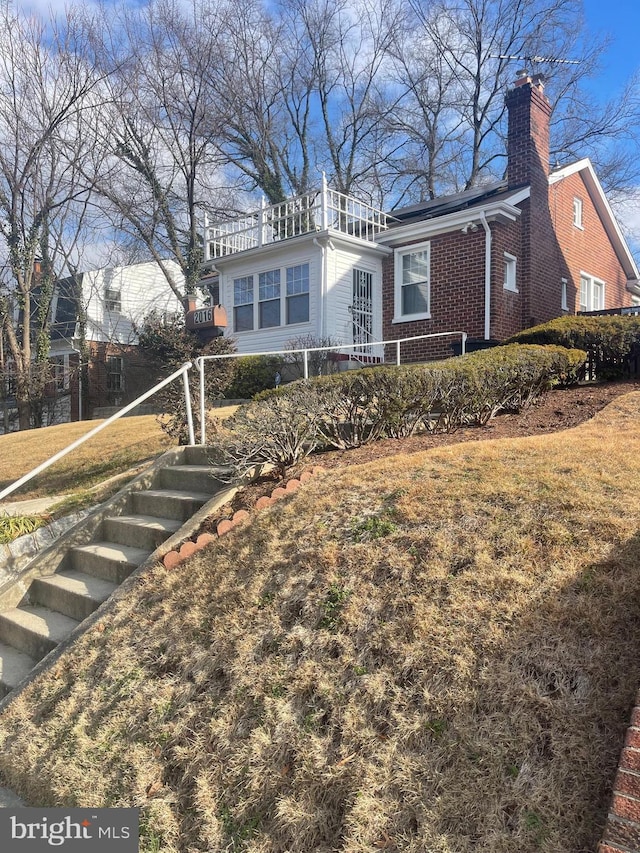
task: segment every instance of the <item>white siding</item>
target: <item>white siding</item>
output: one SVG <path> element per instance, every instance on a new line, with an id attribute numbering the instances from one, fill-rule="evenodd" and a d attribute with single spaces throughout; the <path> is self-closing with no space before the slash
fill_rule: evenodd
<path id="1" fill-rule="evenodd" d="M 373 276 L 373 336 L 375 340 L 382 340 L 382 270 L 380 258 L 370 254 L 355 252 L 336 247 L 333 251 L 328 251 L 328 281 L 326 334 L 338 343 L 353 344 L 353 319 L 350 309 L 353 303 L 353 269 L 359 269 L 371 272 Z"/>
<path id="2" fill-rule="evenodd" d="M 183 307 L 171 289 L 158 265 L 154 261 L 124 267 L 108 268 L 84 273 L 82 281 L 82 289 L 87 315 L 87 340 L 131 344 L 137 343 L 133 326 L 142 323 L 145 317 L 153 311 L 171 314 L 182 312 Z M 120 311 L 111 311 L 106 308 L 105 297 L 107 289 L 120 294 Z M 169 261 L 168 265 L 171 269 L 178 285 L 182 288 L 184 279 L 177 263 Z"/>

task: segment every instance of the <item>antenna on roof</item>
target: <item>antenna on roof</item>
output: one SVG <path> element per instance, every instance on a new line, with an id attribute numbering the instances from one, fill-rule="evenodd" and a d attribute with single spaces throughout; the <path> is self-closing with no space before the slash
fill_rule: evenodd
<path id="1" fill-rule="evenodd" d="M 580 60 L 574 60 L 555 57 L 530 56 L 514 55 L 490 55 L 490 58 L 497 58 L 501 59 L 522 61 L 528 63 L 544 63 L 567 64 L 580 64 Z"/>

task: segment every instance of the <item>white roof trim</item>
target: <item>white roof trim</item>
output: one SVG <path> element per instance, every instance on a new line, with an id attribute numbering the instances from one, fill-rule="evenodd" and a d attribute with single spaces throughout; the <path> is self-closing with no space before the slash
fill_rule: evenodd
<path id="1" fill-rule="evenodd" d="M 412 239 L 422 237 L 426 238 L 451 231 L 460 230 L 469 223 L 481 225 L 481 213 L 490 221 L 500 218 L 509 221 L 516 221 L 521 214 L 521 210 L 516 205 L 530 196 L 530 188 L 526 187 L 508 196 L 508 200 L 492 201 L 449 214 L 436 216 L 432 219 L 417 220 L 407 224 L 393 227 L 377 236 L 377 242 L 384 245 L 394 246 L 403 244 Z"/>
<path id="2" fill-rule="evenodd" d="M 550 174 L 549 181 L 550 186 L 574 174 L 581 173 L 583 180 L 613 247 L 627 276 L 629 289 L 636 291 L 640 274 L 634 258 L 622 233 L 591 162 L 589 158 L 584 158 L 579 161 L 557 170 Z"/>

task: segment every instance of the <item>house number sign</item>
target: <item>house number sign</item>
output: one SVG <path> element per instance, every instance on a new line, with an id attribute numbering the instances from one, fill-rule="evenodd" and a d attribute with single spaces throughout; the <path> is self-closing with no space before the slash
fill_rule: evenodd
<path id="1" fill-rule="evenodd" d="M 199 325 L 212 324 L 213 318 L 212 308 L 203 308 L 195 311 L 193 317 L 193 325 Z"/>

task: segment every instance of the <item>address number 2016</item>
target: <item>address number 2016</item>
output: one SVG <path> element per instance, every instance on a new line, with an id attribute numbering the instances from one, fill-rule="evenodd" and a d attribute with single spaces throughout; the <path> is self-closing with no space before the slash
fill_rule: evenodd
<path id="1" fill-rule="evenodd" d="M 194 325 L 209 323 L 212 321 L 212 311 L 211 307 L 206 309 L 200 309 L 195 311 L 193 319 Z"/>

